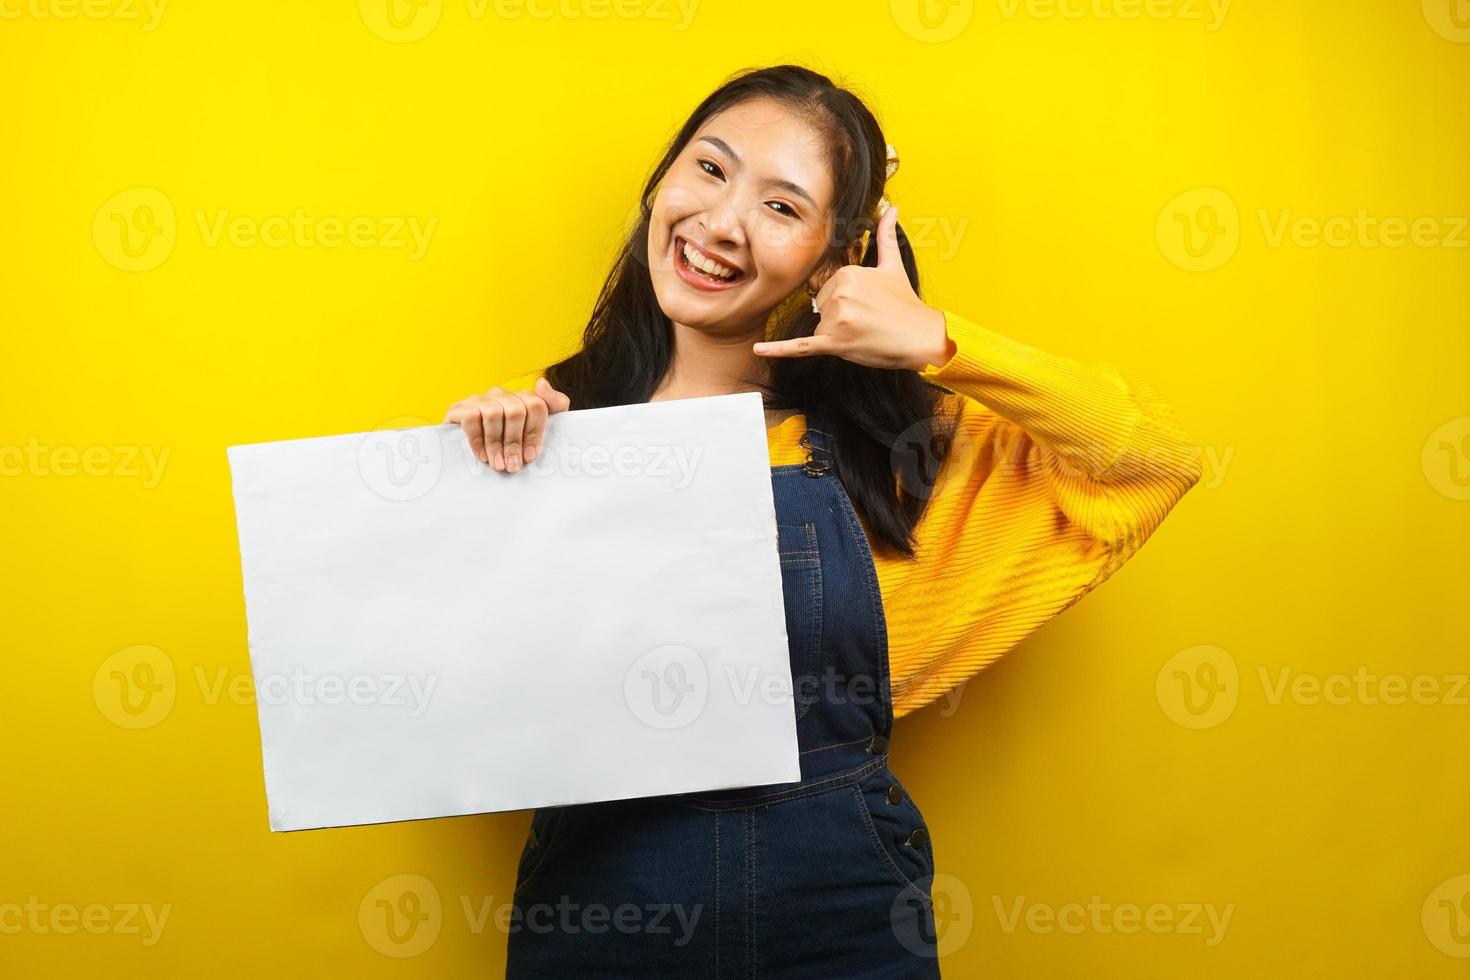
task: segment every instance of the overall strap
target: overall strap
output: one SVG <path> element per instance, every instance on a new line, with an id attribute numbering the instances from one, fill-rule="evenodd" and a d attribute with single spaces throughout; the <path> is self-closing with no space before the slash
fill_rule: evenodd
<path id="1" fill-rule="evenodd" d="M 807 413 L 807 428 L 800 440 L 800 445 L 807 450 L 807 458 L 804 464 L 804 471 L 808 476 L 817 477 L 828 475 L 832 470 L 833 438 L 830 430 L 826 427 L 823 413 L 815 411 Z"/>

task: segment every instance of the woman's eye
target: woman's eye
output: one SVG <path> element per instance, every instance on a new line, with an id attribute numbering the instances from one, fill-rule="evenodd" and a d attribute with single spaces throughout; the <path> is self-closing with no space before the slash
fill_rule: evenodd
<path id="1" fill-rule="evenodd" d="M 699 166 L 705 170 L 705 172 L 717 177 L 722 176 L 722 172 L 718 166 L 711 161 L 704 159 L 699 159 L 697 162 Z"/>
<path id="2" fill-rule="evenodd" d="M 779 208 L 784 209 L 777 212 L 784 215 L 794 217 L 799 217 L 796 211 L 788 205 L 783 202 L 777 201 L 766 202 L 774 207 L 773 209 Z"/>

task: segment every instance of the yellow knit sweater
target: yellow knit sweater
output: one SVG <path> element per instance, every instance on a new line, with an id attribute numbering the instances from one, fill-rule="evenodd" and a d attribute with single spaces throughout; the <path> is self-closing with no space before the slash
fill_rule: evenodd
<path id="1" fill-rule="evenodd" d="M 949 391 L 949 406 L 957 415 L 955 439 L 929 493 L 929 502 L 915 530 L 916 556 L 910 559 L 875 548 L 874 559 L 887 623 L 890 674 L 895 718 L 929 703 L 991 663 L 1035 629 L 1094 589 L 1137 552 L 1177 501 L 1201 478 L 1200 454 L 1176 423 L 1170 406 L 1144 384 L 1108 365 L 1089 365 L 1034 349 L 944 310 L 948 334 L 956 349 L 947 363 L 926 368 L 919 375 Z M 804 462 L 805 417 L 797 414 L 768 429 L 771 466 Z M 536 373 L 502 384 L 511 391 L 531 386 Z"/>

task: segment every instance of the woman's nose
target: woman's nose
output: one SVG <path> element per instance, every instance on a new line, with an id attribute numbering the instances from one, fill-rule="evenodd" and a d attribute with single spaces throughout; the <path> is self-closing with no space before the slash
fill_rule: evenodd
<path id="1" fill-rule="evenodd" d="M 713 204 L 706 211 L 704 220 L 706 231 L 712 240 L 742 245 L 744 238 L 744 231 L 742 217 L 742 210 L 734 201 L 727 199 Z"/>

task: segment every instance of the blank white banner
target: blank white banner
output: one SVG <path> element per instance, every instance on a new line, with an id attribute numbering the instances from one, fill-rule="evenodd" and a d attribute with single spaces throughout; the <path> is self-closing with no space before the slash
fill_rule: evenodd
<path id="1" fill-rule="evenodd" d="M 475 459 L 459 426 L 441 425 L 229 447 L 270 824 L 273 831 L 352 825 L 789 782 L 800 778 L 776 526 L 762 400 L 755 392 L 555 414 L 549 420 L 541 454 L 518 474 L 499 473 Z"/>

